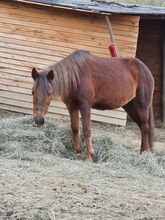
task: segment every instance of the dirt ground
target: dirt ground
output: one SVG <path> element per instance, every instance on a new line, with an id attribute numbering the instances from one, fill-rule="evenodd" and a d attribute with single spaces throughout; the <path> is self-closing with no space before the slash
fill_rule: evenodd
<path id="1" fill-rule="evenodd" d="M 5 220 L 9 219 L 26 220 L 56 220 L 60 219 L 73 220 L 99 220 L 103 219 L 126 220 L 165 220 L 165 128 L 155 128 L 155 149 L 154 153 L 149 153 L 139 154 L 140 146 L 140 133 L 134 124 L 130 123 L 125 127 L 96 123 L 92 122 L 92 133 L 95 152 L 95 163 L 90 163 L 85 161 L 85 148 L 81 137 L 82 151 L 79 155 L 72 154 L 70 125 L 68 120 L 54 119 L 47 119 L 43 128 L 36 128 L 31 125 L 32 120 L 31 116 L 24 116 L 16 114 L 8 114 L 1 112 L 0 127 L 0 219 Z"/>

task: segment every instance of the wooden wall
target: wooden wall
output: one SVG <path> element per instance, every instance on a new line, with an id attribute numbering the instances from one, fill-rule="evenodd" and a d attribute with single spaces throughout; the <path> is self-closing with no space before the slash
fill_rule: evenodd
<path id="1" fill-rule="evenodd" d="M 148 66 L 152 73 L 154 77 L 155 83 L 155 87 L 153 103 L 155 120 L 161 120 L 162 114 L 162 89 L 163 69 L 163 31 L 165 27 L 164 22 L 163 20 L 153 20 L 149 19 L 149 20 L 142 19 L 140 22 L 139 37 L 138 41 L 137 54 L 136 56 L 140 59 Z"/>
<path id="2" fill-rule="evenodd" d="M 59 9 L 54 9 L 46 7 L 40 7 L 28 4 L 12 3 L 8 2 L 0 2 L 0 108 L 9 110 L 31 114 L 32 112 L 32 102 L 31 89 L 32 85 L 31 72 L 32 66 L 40 69 L 59 61 L 72 52 L 77 49 L 84 49 L 89 51 L 94 54 L 101 56 L 109 56 L 108 46 L 110 41 L 106 22 L 104 16 L 88 14 L 78 12 Z M 123 16 L 119 15 L 110 17 L 118 50 L 120 56 L 135 55 L 138 31 L 139 16 Z M 126 121 L 126 113 L 121 109 L 111 111 L 93 111 L 92 118 L 94 120 L 114 123 L 124 125 Z M 57 101 L 52 104 L 49 110 L 49 116 L 55 116 L 55 114 L 68 114 L 64 106 L 61 102 Z"/>

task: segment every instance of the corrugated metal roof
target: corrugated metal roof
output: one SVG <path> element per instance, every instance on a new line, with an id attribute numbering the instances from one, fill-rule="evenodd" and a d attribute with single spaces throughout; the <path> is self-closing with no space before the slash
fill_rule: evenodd
<path id="1" fill-rule="evenodd" d="M 126 14 L 145 15 L 161 15 L 165 16 L 165 7 L 147 6 L 132 5 L 115 3 L 113 2 L 107 2 L 104 0 L 103 1 L 99 0 L 100 1 L 94 0 L 13 0 L 16 1 L 32 3 L 37 3 L 47 5 L 49 6 L 62 7 L 68 8 L 76 10 L 83 10 L 96 13 L 109 13 Z"/>
<path id="2" fill-rule="evenodd" d="M 132 4 L 139 5 L 143 5 L 156 6 L 165 7 L 165 1 L 163 0 L 105 0 L 103 1 L 105 2 L 112 2 L 121 3 L 130 4 L 134 5 Z M 94 1 L 99 1 L 97 2 L 102 1 L 104 0 L 96 0 Z"/>

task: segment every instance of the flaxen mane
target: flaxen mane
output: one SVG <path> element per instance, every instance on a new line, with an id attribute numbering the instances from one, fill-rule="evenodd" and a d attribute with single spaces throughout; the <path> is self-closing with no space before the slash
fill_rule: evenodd
<path id="1" fill-rule="evenodd" d="M 77 88 L 79 84 L 79 74 L 83 67 L 84 68 L 86 65 L 86 58 L 92 56 L 89 52 L 80 50 L 77 50 L 59 62 L 53 65 L 48 67 L 48 70 L 51 70 L 50 69 L 54 71 L 54 79 L 52 83 L 52 87 L 54 88 L 53 95 L 54 96 L 61 96 L 61 97 L 65 95 L 70 91 L 72 90 L 76 91 Z"/>

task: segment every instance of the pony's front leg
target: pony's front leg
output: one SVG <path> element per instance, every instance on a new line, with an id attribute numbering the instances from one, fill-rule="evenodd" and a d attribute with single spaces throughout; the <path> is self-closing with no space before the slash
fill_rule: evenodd
<path id="1" fill-rule="evenodd" d="M 80 151 L 80 137 L 79 122 L 79 111 L 77 110 L 75 110 L 68 108 L 70 114 L 71 126 L 73 137 L 73 149 L 74 153 L 79 153 Z"/>
<path id="2" fill-rule="evenodd" d="M 94 150 L 92 145 L 91 132 L 91 119 L 90 121 L 91 113 L 91 108 L 89 106 L 85 105 L 81 108 L 80 112 L 81 111 L 82 122 L 83 132 L 84 137 L 87 149 L 87 155 L 86 160 L 91 161 L 93 161 Z"/>

